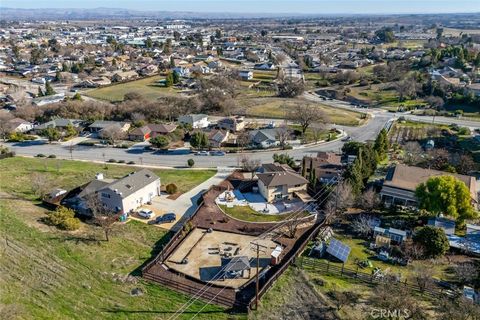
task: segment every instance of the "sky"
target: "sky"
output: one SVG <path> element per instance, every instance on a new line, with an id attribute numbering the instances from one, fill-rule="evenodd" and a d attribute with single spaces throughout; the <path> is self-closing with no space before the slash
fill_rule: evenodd
<path id="1" fill-rule="evenodd" d="M 0 0 L 0 7 L 19 8 L 96 8 L 100 7 L 121 8 L 144 11 L 175 11 L 208 12 L 260 13 L 291 13 L 322 14 L 356 14 L 421 13 L 455 13 L 459 12 L 466 13 L 480 12 L 480 0 L 300 0 L 296 1 L 288 0 L 194 0 L 187 1 L 178 0 L 72 0 Z"/>

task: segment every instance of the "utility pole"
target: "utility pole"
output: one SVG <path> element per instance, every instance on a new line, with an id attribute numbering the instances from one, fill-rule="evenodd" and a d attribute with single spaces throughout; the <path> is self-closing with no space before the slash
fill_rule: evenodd
<path id="1" fill-rule="evenodd" d="M 251 242 L 252 245 L 255 246 L 256 254 L 256 286 L 255 305 L 255 310 L 258 310 L 259 290 L 259 257 L 260 247 L 264 248 L 262 249 L 267 249 L 267 247 L 258 243 L 259 242 Z M 267 253 L 263 250 L 262 251 L 263 253 Z"/>

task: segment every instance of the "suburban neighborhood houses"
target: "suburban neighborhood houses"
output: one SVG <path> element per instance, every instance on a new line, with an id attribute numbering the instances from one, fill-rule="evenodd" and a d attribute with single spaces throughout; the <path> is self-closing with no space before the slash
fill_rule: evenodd
<path id="1" fill-rule="evenodd" d="M 8 0 L 0 6 L 0 242 L 1 260 L 0 319 L 411 319 L 480 320 L 480 17 L 477 3 L 461 1 L 450 6 L 421 0 L 409 5 L 396 0 L 385 2 L 306 1 L 254 2 L 209 1 L 158 3 L 124 1 L 121 5 L 105 0 L 72 8 L 60 3 L 16 4 Z"/>

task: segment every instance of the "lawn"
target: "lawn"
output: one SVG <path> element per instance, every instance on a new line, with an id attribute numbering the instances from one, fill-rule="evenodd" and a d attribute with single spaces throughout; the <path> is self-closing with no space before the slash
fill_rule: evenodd
<path id="1" fill-rule="evenodd" d="M 32 202 L 18 199 L 10 199 L 0 202 L 0 228 L 3 239 L 0 244 L 2 254 L 0 265 L 2 294 L 0 294 L 0 316 L 5 319 L 167 319 L 188 301 L 188 297 L 161 286 L 149 283 L 138 277 L 140 267 L 156 253 L 161 244 L 166 241 L 166 233 L 159 228 L 155 228 L 143 223 L 132 221 L 115 227 L 110 241 L 104 241 L 102 232 L 89 225 L 83 225 L 79 231 L 71 232 L 62 232 L 37 222 L 44 214 L 45 210 Z M 222 308 L 208 304 L 198 316 L 202 319 L 233 319 Z M 179 318 L 189 319 L 206 304 L 197 301 Z M 141 289 L 142 295 L 137 296 L 131 295 L 132 289 Z"/>
<path id="2" fill-rule="evenodd" d="M 262 214 L 255 211 L 248 206 L 235 206 L 231 208 L 221 205 L 220 208 L 228 215 L 240 220 L 252 222 L 275 222 L 284 220 L 290 216 L 290 214 L 271 215 L 267 214 Z M 304 214 L 306 216 L 310 214 L 306 211 Z"/>
<path id="3" fill-rule="evenodd" d="M 357 261 L 363 261 L 368 259 L 372 263 L 373 267 L 359 268 L 359 272 L 363 272 L 369 274 L 371 274 L 374 268 L 379 268 L 383 271 L 392 274 L 400 274 L 405 277 L 407 277 L 413 272 L 415 265 L 420 264 L 426 265 L 434 270 L 434 276 L 438 278 L 445 279 L 451 275 L 448 273 L 449 265 L 446 259 L 440 259 L 434 262 L 418 260 L 407 266 L 393 265 L 394 264 L 384 262 L 375 258 L 376 254 L 372 251 L 370 251 L 366 245 L 366 241 L 362 239 L 354 238 L 336 233 L 334 237 L 350 247 L 351 251 L 347 261 L 344 267 L 353 270 L 357 270 Z M 342 263 L 330 260 L 330 263 L 341 267 Z M 305 250 L 305 254 L 308 254 L 309 250 Z M 328 259 L 319 259 L 325 262 Z"/>
<path id="4" fill-rule="evenodd" d="M 399 101 L 398 95 L 396 91 L 392 89 L 387 90 L 383 89 L 378 85 L 374 85 L 367 86 L 353 86 L 349 87 L 350 91 L 348 95 L 352 97 L 363 101 L 366 103 L 372 103 L 373 106 L 380 107 L 387 110 L 394 111 L 398 111 L 398 107 L 403 107 L 407 109 L 413 108 L 417 106 L 423 106 L 427 103 L 421 99 L 411 99 L 403 101 Z"/>
<path id="5" fill-rule="evenodd" d="M 172 88 L 167 88 L 158 84 L 158 81 L 165 78 L 161 76 L 154 76 L 146 78 L 128 82 L 95 89 L 87 91 L 83 94 L 90 97 L 113 102 L 123 101 L 125 94 L 131 92 L 139 93 L 143 97 L 148 100 L 155 100 L 162 97 L 175 94 L 176 90 Z"/>
<path id="6" fill-rule="evenodd" d="M 0 160 L 0 190 L 27 199 L 34 199 L 34 194 L 30 182 L 33 173 L 46 174 L 52 181 L 53 187 L 69 189 L 73 188 L 94 179 L 96 173 L 103 172 L 106 178 L 119 178 L 135 170 L 139 170 L 141 168 L 124 165 L 109 165 L 106 167 L 102 164 L 67 160 L 40 158 L 32 158 L 14 157 Z M 179 192 L 185 192 L 211 177 L 215 174 L 216 170 L 184 170 L 162 169 L 152 169 L 161 179 L 162 186 L 173 182 L 177 185 Z"/>
<path id="7" fill-rule="evenodd" d="M 238 101 L 246 110 L 247 116 L 252 117 L 274 118 L 283 119 L 294 106 L 301 104 L 314 104 L 328 116 L 328 122 L 340 125 L 348 125 L 355 126 L 360 124 L 363 122 L 362 118 L 362 114 L 358 112 L 335 108 L 316 103 L 299 98 L 294 99 L 276 98 L 272 97 L 268 98 L 242 99 Z"/>

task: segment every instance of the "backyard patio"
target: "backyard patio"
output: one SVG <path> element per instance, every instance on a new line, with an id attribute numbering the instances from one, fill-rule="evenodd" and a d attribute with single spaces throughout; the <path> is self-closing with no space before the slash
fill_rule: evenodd
<path id="1" fill-rule="evenodd" d="M 256 212 L 268 215 L 278 215 L 285 214 L 290 212 L 303 211 L 315 212 L 315 203 L 305 204 L 301 199 L 285 200 L 272 203 L 268 203 L 260 193 L 250 192 L 243 193 L 236 189 L 232 191 L 226 191 L 220 194 L 215 201 L 218 206 L 225 206 L 228 208 L 232 208 L 238 206 L 247 206 Z"/>

